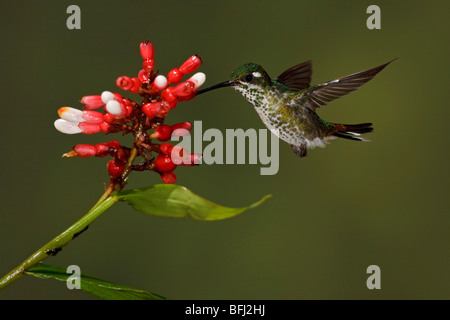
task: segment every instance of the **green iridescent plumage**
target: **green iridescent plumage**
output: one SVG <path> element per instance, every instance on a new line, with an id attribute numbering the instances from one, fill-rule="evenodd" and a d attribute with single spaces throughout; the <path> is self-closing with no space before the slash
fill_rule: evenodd
<path id="1" fill-rule="evenodd" d="M 308 61 L 288 69 L 275 79 L 271 79 L 267 73 L 259 64 L 249 63 L 241 66 L 234 71 L 231 76 L 232 80 L 199 91 L 198 94 L 218 88 L 230 86 L 242 94 L 247 101 L 252 104 L 263 122 L 269 129 L 281 139 L 289 143 L 296 154 L 301 157 L 306 156 L 307 148 L 321 147 L 337 137 L 360 141 L 369 141 L 360 135 L 372 131 L 371 123 L 366 123 L 350 125 L 327 122 L 317 115 L 316 109 L 334 100 L 355 90 L 368 81 L 387 66 L 390 62 L 374 68 L 310 87 L 310 83 L 312 71 L 311 62 Z"/>

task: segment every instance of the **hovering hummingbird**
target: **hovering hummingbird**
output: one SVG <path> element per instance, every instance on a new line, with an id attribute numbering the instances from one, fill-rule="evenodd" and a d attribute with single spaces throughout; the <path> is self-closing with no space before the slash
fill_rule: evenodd
<path id="1" fill-rule="evenodd" d="M 306 157 L 308 148 L 323 147 L 330 141 L 338 138 L 342 138 L 359 141 L 370 141 L 360 135 L 373 131 L 372 123 L 364 123 L 352 125 L 328 122 L 320 118 L 316 113 L 316 109 L 330 102 L 355 90 L 370 80 L 392 61 L 368 70 L 352 74 L 338 79 L 313 86 L 309 86 L 312 72 L 311 60 L 289 68 L 273 80 L 260 65 L 253 63 L 243 65 L 235 70 L 231 76 L 231 80 L 220 83 L 197 92 L 199 94 L 219 88 L 230 86 L 242 94 L 247 101 L 252 104 L 263 122 L 269 130 L 281 139 L 290 144 L 296 155 L 300 157 Z"/>

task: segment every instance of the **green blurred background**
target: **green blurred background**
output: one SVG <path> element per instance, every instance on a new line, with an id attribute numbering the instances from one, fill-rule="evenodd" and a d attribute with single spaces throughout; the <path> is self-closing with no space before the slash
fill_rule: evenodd
<path id="1" fill-rule="evenodd" d="M 448 3 L 440 1 L 224 1 L 78 1 L 13 1 L 1 4 L 0 61 L 3 119 L 0 127 L 2 152 L 1 162 L 0 269 L 2 276 L 84 214 L 102 193 L 107 176 L 104 159 L 61 159 L 61 155 L 77 143 L 100 143 L 114 138 L 100 135 L 63 135 L 53 128 L 59 106 L 67 105 L 79 108 L 81 96 L 115 89 L 116 76 L 135 75 L 140 68 L 139 41 L 150 40 L 154 44 L 156 65 L 164 75 L 195 52 L 205 60 L 200 70 L 206 73 L 208 86 L 227 79 L 235 67 L 247 62 L 258 62 L 274 77 L 294 64 L 313 58 L 313 85 L 400 58 L 361 89 L 317 111 L 327 121 L 351 123 L 370 121 L 376 125 L 371 144 L 337 140 L 326 148 L 310 151 L 306 159 L 297 158 L 286 143 L 280 143 L 280 171 L 275 176 L 259 176 L 260 165 L 216 165 L 177 169 L 178 183 L 213 201 L 228 206 L 244 206 L 269 193 L 274 196 L 262 206 L 226 221 L 206 222 L 146 216 L 119 202 L 100 218 L 83 235 L 46 263 L 62 266 L 79 265 L 82 272 L 114 282 L 142 288 L 175 299 L 448 299 L 450 288 L 448 130 L 449 72 Z M 253 108 L 231 89 L 221 89 L 180 105 L 168 117 L 168 122 L 203 120 L 203 128 L 264 128 Z M 0 299 L 91 299 L 88 294 L 68 290 L 62 282 L 25 277 L 0 292 Z M 71 31 L 66 28 L 66 7 L 74 3 L 81 7 L 82 29 Z M 366 8 L 372 3 L 381 6 L 381 30 L 366 29 Z M 366 268 L 373 263 L 381 268 L 381 290 L 366 289 Z M 155 173 L 138 173 L 131 175 L 129 187 L 142 187 L 161 182 Z M 130 136 L 120 140 L 129 143 Z"/>

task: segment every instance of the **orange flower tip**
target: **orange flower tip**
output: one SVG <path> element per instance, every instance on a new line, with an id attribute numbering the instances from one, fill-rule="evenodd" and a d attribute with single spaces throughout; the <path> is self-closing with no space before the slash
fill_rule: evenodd
<path id="1" fill-rule="evenodd" d="M 58 109 L 58 114 L 61 118 L 62 114 L 63 114 L 68 111 L 70 107 L 65 106 Z"/>
<path id="2" fill-rule="evenodd" d="M 66 153 L 61 156 L 63 157 L 74 157 L 78 155 L 78 153 L 72 150 L 72 151 Z"/>

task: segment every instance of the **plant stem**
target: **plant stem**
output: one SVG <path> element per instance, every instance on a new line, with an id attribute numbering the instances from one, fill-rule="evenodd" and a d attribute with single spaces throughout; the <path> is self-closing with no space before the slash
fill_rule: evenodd
<path id="1" fill-rule="evenodd" d="M 80 234 L 87 229 L 87 227 L 105 211 L 115 203 L 119 199 L 113 195 L 113 192 L 122 190 L 131 171 L 130 167 L 133 163 L 137 155 L 137 151 L 135 145 L 131 150 L 130 155 L 122 175 L 120 183 L 111 183 L 95 205 L 80 219 L 67 229 L 53 239 L 34 253 L 18 266 L 6 275 L 0 280 L 0 290 L 7 286 L 24 275 L 27 270 L 36 264 L 50 256 L 54 255 L 60 251 L 62 247 L 66 245 Z"/>
<path id="2" fill-rule="evenodd" d="M 21 264 L 14 269 L 0 280 L 0 289 L 2 289 L 16 280 L 25 275 L 25 271 L 46 258 L 57 253 L 61 248 L 67 244 L 88 227 L 95 219 L 116 202 L 119 201 L 117 197 L 111 195 L 112 189 L 108 188 L 105 192 L 106 196 L 103 201 L 100 201 L 90 209 L 88 213 L 63 232 L 34 253 Z"/>

